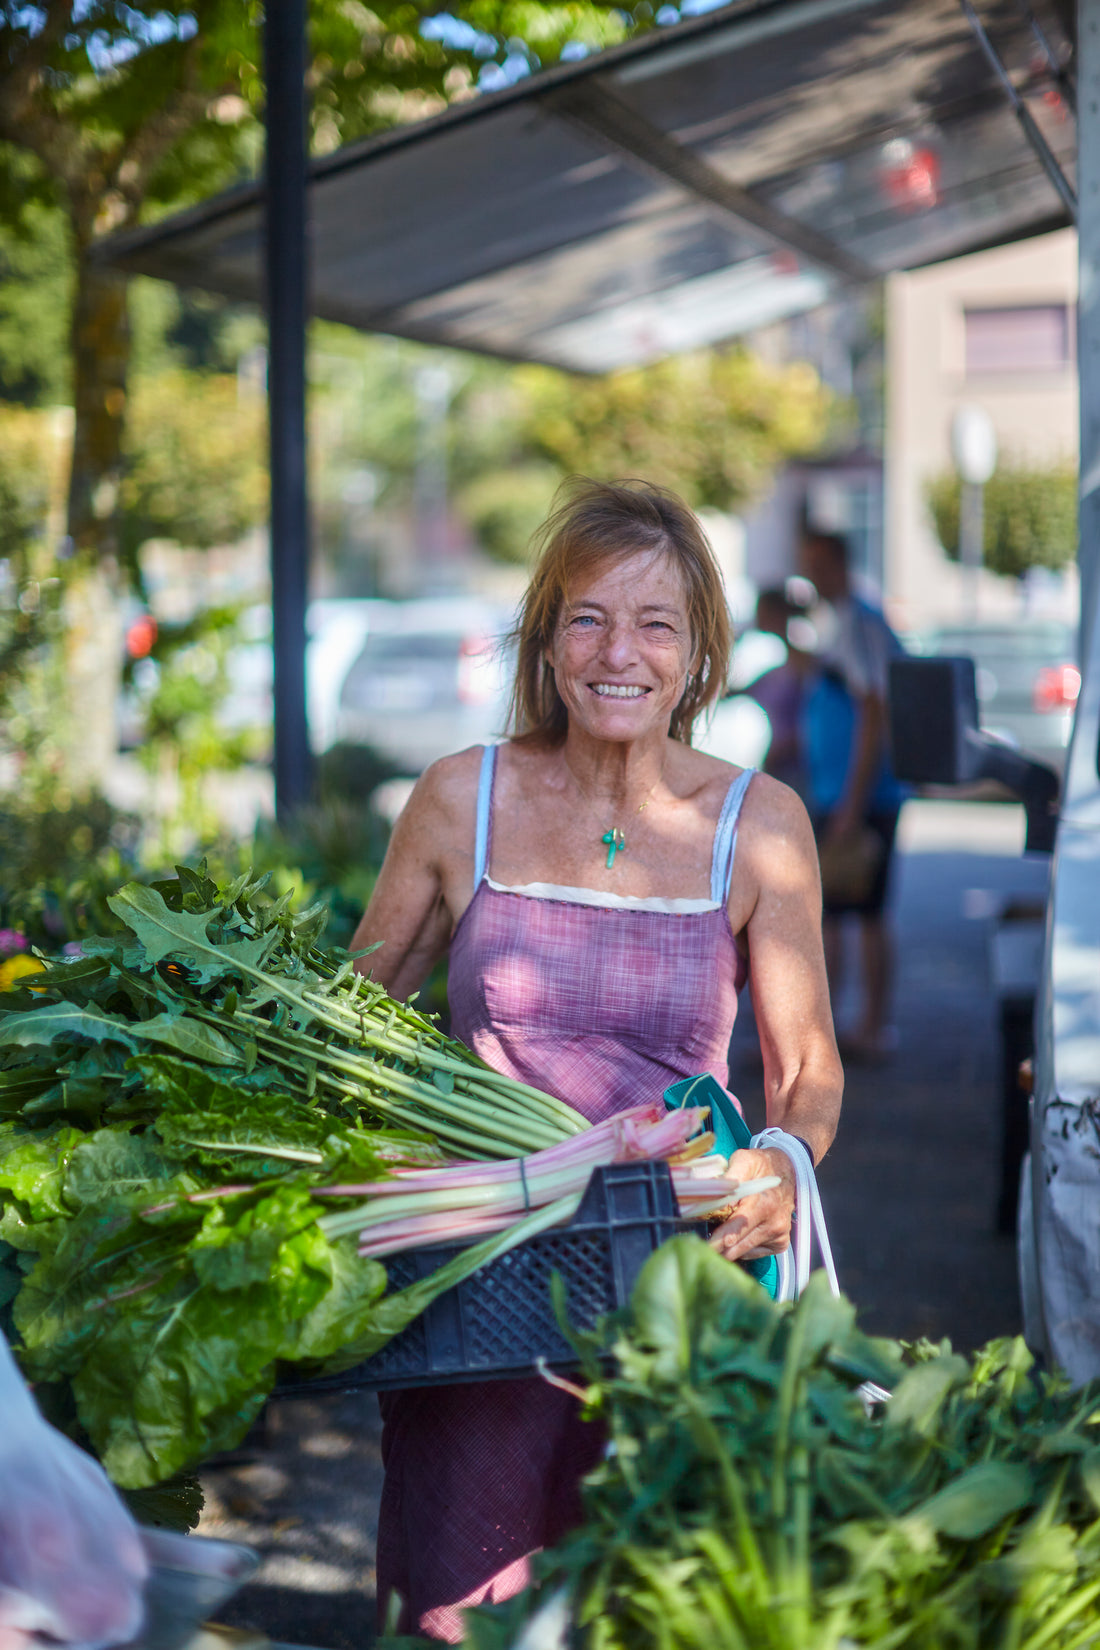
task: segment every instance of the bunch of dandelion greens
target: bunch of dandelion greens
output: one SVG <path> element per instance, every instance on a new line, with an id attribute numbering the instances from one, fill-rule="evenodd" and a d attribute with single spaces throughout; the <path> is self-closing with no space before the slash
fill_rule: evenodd
<path id="1" fill-rule="evenodd" d="M 0 1009 L 0 1320 L 45 1404 L 88 1438 L 118 1484 L 149 1486 L 240 1440 L 286 1363 L 308 1371 L 348 1367 L 378 1350 L 442 1292 L 525 1238 L 570 1217 L 593 1165 L 624 1155 L 682 1156 L 698 1211 L 732 1195 L 727 1183 L 696 1181 L 692 1160 L 710 1137 L 687 1143 L 699 1115 L 666 1125 L 659 1105 L 619 1131 L 594 1130 L 566 1103 L 498 1075 L 416 1010 L 355 973 L 352 958 L 320 949 L 322 912 L 295 913 L 246 877 L 220 889 L 198 868 L 151 887 L 130 884 L 110 900 L 128 933 L 86 941 L 81 959 L 39 972 Z M 480 1239 L 428 1277 L 391 1294 L 377 1254 L 443 1238 Z M 357 1253 L 359 1234 L 369 1229 L 398 1240 Z M 480 1174 L 500 1201 L 470 1196 L 471 1174 Z M 527 1198 L 517 1201 L 520 1157 L 530 1165 Z"/>

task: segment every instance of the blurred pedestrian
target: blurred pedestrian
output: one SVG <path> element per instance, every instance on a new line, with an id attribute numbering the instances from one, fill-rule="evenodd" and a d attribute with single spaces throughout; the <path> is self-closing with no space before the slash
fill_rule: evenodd
<path id="1" fill-rule="evenodd" d="M 810 803 L 822 868 L 825 954 L 835 1013 L 842 981 L 844 917 L 858 917 L 862 976 L 862 1004 L 856 1026 L 838 1041 L 848 1059 L 878 1059 L 891 1052 L 896 1036 L 889 1022 L 893 977 L 893 945 L 885 910 L 896 827 L 904 792 L 890 765 L 886 734 L 886 703 L 889 659 L 904 651 L 880 609 L 852 591 L 847 543 L 840 534 L 808 531 L 802 543 L 802 568 L 832 612 L 832 626 L 821 647 L 818 673 L 806 696 L 803 725 Z"/>
<path id="2" fill-rule="evenodd" d="M 819 666 L 814 654 L 796 643 L 792 635 L 792 625 L 805 618 L 805 610 L 788 597 L 782 586 L 762 590 L 758 597 L 755 616 L 756 630 L 781 638 L 787 648 L 786 659 L 757 678 L 745 691 L 766 711 L 771 729 L 771 739 L 763 765 L 764 771 L 791 788 L 806 802 L 808 792 L 802 724 L 805 697 Z"/>

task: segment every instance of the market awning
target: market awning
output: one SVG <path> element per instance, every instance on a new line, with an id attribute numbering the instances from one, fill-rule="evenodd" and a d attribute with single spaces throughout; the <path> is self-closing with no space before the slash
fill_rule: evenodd
<path id="1" fill-rule="evenodd" d="M 478 97 L 423 123 L 347 147 L 312 164 L 312 310 L 359 328 L 587 371 L 601 371 L 702 345 L 813 306 L 842 285 L 1052 229 L 1071 220 L 1051 162 L 1073 187 L 1076 137 L 1070 89 L 1055 71 L 1072 56 L 1057 0 L 976 0 L 992 56 L 982 48 L 962 0 L 746 0 L 587 60 L 549 70 L 503 92 Z M 227 193 L 159 224 L 105 243 L 104 255 L 127 270 L 258 302 L 262 295 L 262 203 L 259 185 Z"/>

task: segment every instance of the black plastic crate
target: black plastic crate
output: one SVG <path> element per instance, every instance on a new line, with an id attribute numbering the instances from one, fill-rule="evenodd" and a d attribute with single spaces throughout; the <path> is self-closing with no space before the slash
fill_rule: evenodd
<path id="1" fill-rule="evenodd" d="M 570 1323 L 581 1330 L 592 1326 L 598 1318 L 624 1304 L 647 1257 L 667 1239 L 688 1226 L 680 1217 L 669 1169 L 666 1163 L 645 1161 L 597 1168 L 571 1225 L 539 1234 L 488 1264 L 469 1279 L 439 1297 L 418 1319 L 369 1359 L 343 1373 L 278 1389 L 280 1396 L 367 1388 L 380 1390 L 530 1375 L 539 1357 L 558 1370 L 576 1366 L 575 1355 L 558 1327 L 548 1291 L 551 1274 L 557 1271 L 565 1285 Z M 385 1262 L 392 1291 L 428 1275 L 461 1251 L 461 1245 L 425 1248 L 391 1256 Z"/>

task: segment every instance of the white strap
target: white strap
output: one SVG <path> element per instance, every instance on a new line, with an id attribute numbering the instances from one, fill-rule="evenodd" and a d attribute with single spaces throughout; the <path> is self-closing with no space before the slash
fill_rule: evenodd
<path id="1" fill-rule="evenodd" d="M 794 1225 L 795 1251 L 793 1261 L 791 1247 L 778 1255 L 779 1279 L 776 1300 L 795 1301 L 808 1284 L 811 1259 L 811 1227 L 815 1236 L 833 1296 L 841 1295 L 812 1161 L 802 1141 L 777 1128 L 767 1128 L 752 1138 L 751 1146 L 759 1149 L 776 1148 L 784 1151 L 792 1162 L 796 1178 L 796 1196 Z M 869 1416 L 877 1406 L 888 1402 L 892 1393 L 874 1382 L 866 1381 L 856 1389 Z"/>
<path id="2" fill-rule="evenodd" d="M 808 1283 L 811 1265 L 811 1238 L 814 1234 L 833 1296 L 838 1296 L 840 1291 L 812 1161 L 802 1141 L 778 1128 L 766 1128 L 752 1138 L 751 1147 L 758 1149 L 778 1149 L 784 1151 L 791 1161 L 795 1174 L 796 1190 L 792 1245 L 777 1257 L 779 1268 L 779 1287 L 776 1298 L 781 1301 L 797 1299 Z"/>
<path id="3" fill-rule="evenodd" d="M 492 796 L 496 756 L 496 746 L 488 745 L 483 748 L 479 777 L 476 820 L 474 888 L 478 887 L 486 875 L 490 839 Z"/>
<path id="4" fill-rule="evenodd" d="M 739 818 L 743 802 L 755 770 L 748 767 L 730 784 L 716 828 L 712 852 L 711 885 L 711 902 L 716 905 L 724 905 L 729 897 Z"/>

